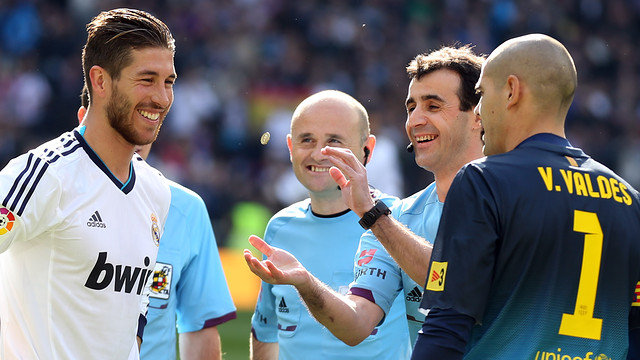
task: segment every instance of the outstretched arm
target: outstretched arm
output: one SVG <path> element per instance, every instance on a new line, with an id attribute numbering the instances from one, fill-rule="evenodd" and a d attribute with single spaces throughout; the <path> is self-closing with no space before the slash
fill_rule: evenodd
<path id="1" fill-rule="evenodd" d="M 374 224 L 371 229 L 376 237 L 402 269 L 415 281 L 419 284 L 425 284 L 432 250 L 432 246 L 423 238 L 414 234 L 405 226 L 390 216 L 382 216 Z M 340 186 L 345 204 L 360 217 L 374 206 L 374 201 L 370 194 L 366 170 L 364 166 L 349 149 L 330 147 L 322 148 L 322 153 L 330 156 L 330 160 L 334 166 L 330 169 L 330 173 L 336 183 Z"/>
<path id="2" fill-rule="evenodd" d="M 261 261 L 252 255 L 249 250 L 244 249 L 244 257 L 251 271 L 267 283 L 276 284 L 287 284 L 295 286 L 298 292 L 312 315 L 338 338 L 349 345 L 354 346 L 363 341 L 373 330 L 383 317 L 383 310 L 376 304 L 364 298 L 353 295 L 344 296 L 336 292 L 314 276 L 304 268 L 293 255 L 284 250 L 272 247 L 257 236 L 253 235 L 248 240 L 253 246 L 267 256 L 267 260 Z"/>

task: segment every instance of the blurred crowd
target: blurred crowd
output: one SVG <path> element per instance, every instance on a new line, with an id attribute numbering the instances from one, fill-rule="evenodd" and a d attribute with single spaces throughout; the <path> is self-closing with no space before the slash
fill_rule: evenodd
<path id="1" fill-rule="evenodd" d="M 5 166 L 9 159 L 77 125 L 76 113 L 82 86 L 81 50 L 86 39 L 85 24 L 101 10 L 125 6 L 148 11 L 163 20 L 173 31 L 177 47 L 175 101 L 148 160 L 168 177 L 196 190 L 207 203 L 218 240 L 221 246 L 245 246 L 247 231 L 260 234 L 268 218 L 278 209 L 306 196 L 291 171 L 285 140 L 292 111 L 300 100 L 315 91 L 329 88 L 343 90 L 362 102 L 370 113 L 373 133 L 379 138 L 369 168 L 371 184 L 389 193 L 404 197 L 424 187 L 431 179 L 414 164 L 413 155 L 404 151 L 408 141 L 404 131 L 406 115 L 404 104 L 408 83 L 404 68 L 416 54 L 456 43 L 474 45 L 477 52 L 487 54 L 507 38 L 533 32 L 549 34 L 564 43 L 574 58 L 578 72 L 578 92 L 568 117 L 567 134 L 569 140 L 640 188 L 640 46 L 640 0 L 458 0 L 436 1 L 410 0 L 55 0 L 0 0 L 0 166 Z M 264 146 L 260 142 L 260 135 L 269 130 L 272 140 Z"/>

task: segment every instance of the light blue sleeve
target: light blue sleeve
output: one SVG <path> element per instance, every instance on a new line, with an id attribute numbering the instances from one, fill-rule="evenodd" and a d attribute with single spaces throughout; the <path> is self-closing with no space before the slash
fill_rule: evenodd
<path id="1" fill-rule="evenodd" d="M 185 234 L 185 238 L 189 240 L 192 256 L 184 266 L 180 281 L 177 288 L 177 326 L 180 333 L 200 330 L 207 327 L 216 326 L 236 317 L 236 309 L 229 290 L 221 263 L 216 241 L 205 204 L 199 196 L 190 209 L 190 213 L 187 218 L 190 222 L 189 234 Z"/>
<path id="2" fill-rule="evenodd" d="M 355 258 L 354 269 L 354 276 L 355 280 L 350 285 L 350 292 L 355 295 L 362 296 L 377 304 L 387 314 L 398 294 L 402 289 L 402 274 L 399 267 L 369 229 L 362 235 L 357 253 Z"/>

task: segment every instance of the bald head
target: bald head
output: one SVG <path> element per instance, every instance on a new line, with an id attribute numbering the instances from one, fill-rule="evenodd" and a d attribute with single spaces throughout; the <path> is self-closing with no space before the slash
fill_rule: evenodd
<path id="1" fill-rule="evenodd" d="M 296 109 L 292 117 L 291 127 L 293 128 L 296 121 L 305 114 L 319 109 L 323 109 L 331 108 L 346 112 L 344 115 L 357 116 L 360 133 L 360 138 L 361 142 L 366 141 L 370 134 L 369 119 L 367 111 L 361 103 L 351 96 L 343 92 L 335 90 L 323 90 L 308 97 L 301 102 Z"/>
<path id="2" fill-rule="evenodd" d="M 540 34 L 531 34 L 507 40 L 491 53 L 485 66 L 485 74 L 493 79 L 496 84 L 504 83 L 509 75 L 514 75 L 528 87 L 538 111 L 556 111 L 564 118 L 572 102 L 577 84 L 577 74 L 573 60 L 565 47 L 558 41 L 546 35 Z"/>

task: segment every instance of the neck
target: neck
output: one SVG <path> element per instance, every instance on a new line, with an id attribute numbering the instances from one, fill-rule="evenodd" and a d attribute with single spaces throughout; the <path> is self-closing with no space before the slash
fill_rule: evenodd
<path id="1" fill-rule="evenodd" d="M 98 119 L 88 113 L 83 123 L 86 127 L 84 135 L 84 139 L 112 173 L 123 183 L 127 181 L 129 177 L 130 165 L 131 159 L 133 155 L 135 146 L 129 143 L 109 125 L 107 119 Z"/>
<path id="2" fill-rule="evenodd" d="M 461 158 L 459 163 L 451 163 L 447 168 L 438 170 L 433 172 L 436 185 L 436 190 L 439 202 L 444 202 L 452 182 L 454 178 L 462 166 L 474 160 L 484 157 L 482 150 L 482 145 L 479 140 L 478 143 L 468 148 L 467 155 Z"/>
<path id="3" fill-rule="evenodd" d="M 337 190 L 335 191 L 331 191 L 331 194 L 326 196 L 310 193 L 310 199 L 311 207 L 314 213 L 321 215 L 330 215 L 338 213 L 347 210 L 348 208 L 342 199 L 341 192 Z"/>

